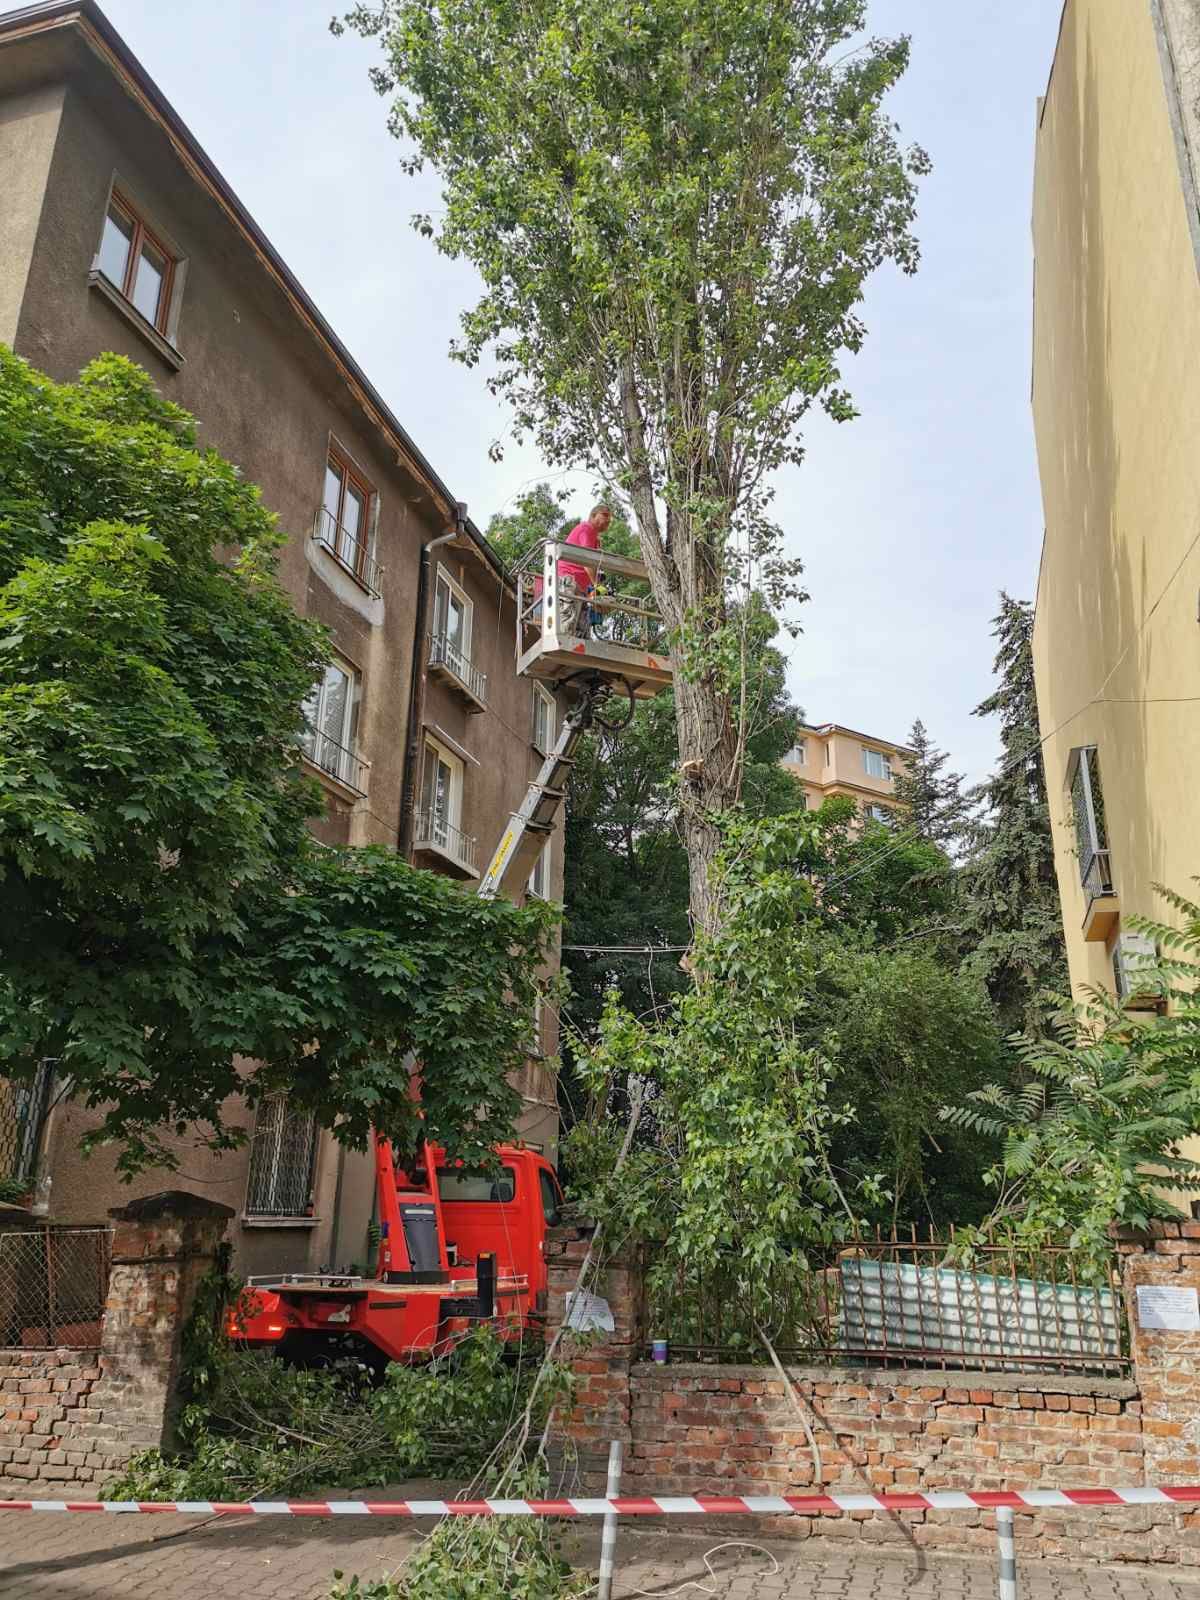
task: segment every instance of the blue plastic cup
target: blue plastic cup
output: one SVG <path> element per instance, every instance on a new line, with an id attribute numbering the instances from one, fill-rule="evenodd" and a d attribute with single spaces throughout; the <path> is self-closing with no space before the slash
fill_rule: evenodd
<path id="1" fill-rule="evenodd" d="M 667 1362 L 668 1354 L 668 1341 L 664 1339 L 656 1339 L 652 1341 L 652 1358 L 655 1363 L 664 1364 Z"/>

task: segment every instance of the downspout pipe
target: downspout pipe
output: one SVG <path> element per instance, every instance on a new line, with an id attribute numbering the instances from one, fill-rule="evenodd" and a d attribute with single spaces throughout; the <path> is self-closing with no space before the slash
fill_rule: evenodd
<path id="1" fill-rule="evenodd" d="M 433 555 L 439 548 L 466 536 L 467 504 L 460 501 L 455 504 L 454 528 L 425 543 L 421 550 L 411 673 L 410 696 L 397 852 L 406 860 L 412 856 L 423 719 L 427 678 L 426 644 L 434 586 L 431 580 Z"/>

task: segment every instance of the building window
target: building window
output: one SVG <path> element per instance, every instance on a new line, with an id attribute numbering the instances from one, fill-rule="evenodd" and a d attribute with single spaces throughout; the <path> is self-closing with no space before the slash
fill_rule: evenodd
<path id="1" fill-rule="evenodd" d="M 378 594 L 381 570 L 372 554 L 372 519 L 375 497 L 365 481 L 336 452 L 330 452 L 326 464 L 323 499 L 318 518 L 317 539 L 373 593 Z"/>
<path id="2" fill-rule="evenodd" d="M 870 804 L 865 808 L 869 818 L 889 826 L 893 819 L 892 810 L 888 807 L 876 804 Z"/>
<path id="3" fill-rule="evenodd" d="M 301 747 L 312 763 L 358 793 L 365 793 L 366 764 L 357 757 L 355 750 L 360 681 L 357 673 L 343 663 L 332 661 L 304 704 L 303 713 L 307 724 Z"/>
<path id="4" fill-rule="evenodd" d="M 434 606 L 434 639 L 444 640 L 449 652 L 455 652 L 464 663 L 469 663 L 470 657 L 473 605 L 465 592 L 442 567 L 438 568 Z"/>
<path id="5" fill-rule="evenodd" d="M 527 886 L 527 894 L 543 900 L 548 900 L 550 896 L 551 864 L 551 841 L 548 839 L 530 875 Z"/>
<path id="6" fill-rule="evenodd" d="M 532 1016 L 532 1042 L 531 1055 L 538 1058 L 544 1056 L 544 996 L 539 988 L 535 995 Z"/>
<path id="7" fill-rule="evenodd" d="M 159 333 L 166 334 L 175 263 L 170 253 L 125 199 L 114 190 L 109 201 L 97 261 L 97 268 Z"/>
<path id="8" fill-rule="evenodd" d="M 803 766 L 807 764 L 807 740 L 798 740 L 784 759 L 790 764 Z"/>
<path id="9" fill-rule="evenodd" d="M 431 849 L 448 858 L 456 865 L 473 874 L 476 870 L 476 840 L 464 833 L 461 827 L 464 784 L 464 770 L 462 762 L 432 738 L 426 737 L 420 806 L 416 820 L 415 846 L 419 849 Z"/>
<path id="10" fill-rule="evenodd" d="M 556 706 L 552 693 L 539 683 L 534 683 L 533 688 L 533 719 L 532 742 L 534 749 L 544 756 L 550 753 L 554 746 L 556 731 Z"/>
<path id="11" fill-rule="evenodd" d="M 827 768 L 831 766 L 832 761 L 831 748 L 831 744 L 827 742 L 824 745 L 824 766 Z"/>
<path id="12" fill-rule="evenodd" d="M 867 774 L 875 778 L 890 781 L 893 776 L 892 770 L 887 757 L 881 752 L 864 747 L 862 752 L 864 769 Z"/>
<path id="13" fill-rule="evenodd" d="M 474 665 L 471 651 L 472 641 L 473 604 L 465 591 L 444 568 L 439 567 L 435 587 L 429 664 L 438 674 L 448 678 L 452 687 L 459 691 L 467 703 L 467 712 L 479 712 L 486 708 L 487 676 Z"/>
<path id="14" fill-rule="evenodd" d="M 245 1211 L 249 1217 L 300 1217 L 313 1215 L 313 1181 L 317 1143 L 317 1127 L 314 1114 L 290 1107 L 286 1095 L 276 1095 L 262 1102 L 258 1110 L 252 1145 Z"/>
<path id="15" fill-rule="evenodd" d="M 1097 746 L 1086 746 L 1072 752 L 1068 773 L 1068 779 L 1081 882 L 1089 902 L 1114 893 Z"/>

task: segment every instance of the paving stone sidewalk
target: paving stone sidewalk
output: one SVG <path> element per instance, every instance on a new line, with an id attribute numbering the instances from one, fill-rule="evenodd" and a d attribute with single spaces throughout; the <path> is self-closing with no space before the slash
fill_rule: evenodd
<path id="1" fill-rule="evenodd" d="M 208 1522 L 174 1515 L 30 1514 L 0 1514 L 0 1597 L 4 1600 L 279 1600 L 326 1600 L 334 1568 L 373 1577 L 394 1568 L 434 1524 L 362 1518 L 222 1520 Z M 773 1541 L 764 1552 L 729 1547 L 704 1556 L 726 1536 L 626 1527 L 621 1528 L 617 1596 L 729 1600 L 990 1600 L 996 1596 L 996 1569 L 991 1562 L 916 1555 L 882 1555 L 828 1540 Z M 1023 1600 L 1200 1600 L 1200 1583 L 1159 1570 L 1078 1568 L 1030 1562 L 1020 1572 Z M 568 1555 L 596 1568 L 599 1528 L 591 1523 L 568 1539 Z"/>

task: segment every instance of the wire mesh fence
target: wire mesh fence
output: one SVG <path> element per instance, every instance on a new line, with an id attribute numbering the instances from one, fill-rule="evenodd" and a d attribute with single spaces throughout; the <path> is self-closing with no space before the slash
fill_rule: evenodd
<path id="1" fill-rule="evenodd" d="M 0 1347 L 13 1348 L 99 1347 L 111 1258 L 111 1230 L 105 1227 L 47 1227 L 20 1231 L 0 1231 Z"/>
<path id="2" fill-rule="evenodd" d="M 784 1267 L 757 1276 L 730 1258 L 685 1270 L 647 1258 L 646 1339 L 666 1339 L 674 1356 L 707 1361 L 767 1361 L 761 1329 L 785 1360 L 843 1365 L 1122 1376 L 1131 1368 L 1126 1310 L 1116 1256 L 1098 1271 L 1064 1244 L 1021 1250 L 995 1238 L 965 1242 L 954 1235 L 919 1237 L 862 1237 L 822 1257 L 798 1254 Z"/>

